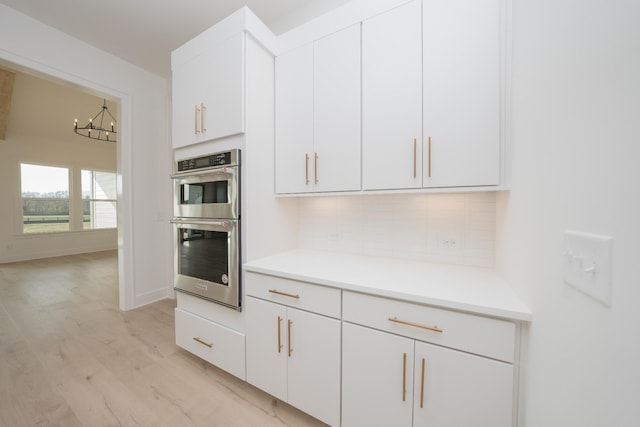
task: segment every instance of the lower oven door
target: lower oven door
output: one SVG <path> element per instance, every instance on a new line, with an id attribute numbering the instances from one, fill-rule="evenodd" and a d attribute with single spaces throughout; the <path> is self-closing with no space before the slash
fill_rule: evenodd
<path id="1" fill-rule="evenodd" d="M 240 269 L 239 222 L 235 220 L 189 220 L 175 219 L 170 222 L 175 224 L 177 237 L 174 253 L 176 263 L 175 290 L 187 293 L 240 310 Z"/>

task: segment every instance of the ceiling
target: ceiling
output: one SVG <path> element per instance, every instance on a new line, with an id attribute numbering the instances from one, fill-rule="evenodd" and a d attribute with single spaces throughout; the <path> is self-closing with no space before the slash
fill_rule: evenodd
<path id="1" fill-rule="evenodd" d="M 162 77 L 170 77 L 170 52 L 246 4 L 274 33 L 279 34 L 341 5 L 350 0 L 112 0 L 108 2 L 92 0 L 0 0 L 1 3 L 46 24 Z"/>

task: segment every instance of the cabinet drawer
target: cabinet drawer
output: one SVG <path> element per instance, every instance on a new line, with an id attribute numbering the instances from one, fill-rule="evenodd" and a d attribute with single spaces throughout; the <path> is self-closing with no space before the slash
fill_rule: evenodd
<path id="1" fill-rule="evenodd" d="M 336 318 L 340 318 L 341 312 L 341 290 L 302 282 L 265 275 L 247 272 L 245 275 L 245 291 L 247 295 L 312 312 Z"/>
<path id="2" fill-rule="evenodd" d="M 457 312 L 438 308 L 345 291 L 343 297 L 343 320 L 354 323 L 440 345 L 512 363 L 514 362 L 514 357 L 516 326 L 513 322 Z M 441 330 L 441 332 L 420 327 L 426 326 Z M 389 320 L 394 318 L 398 321 Z"/>
<path id="3" fill-rule="evenodd" d="M 176 344 L 181 347 L 216 366 L 240 378 L 245 380 L 245 338 L 243 334 L 210 321 L 180 309 L 175 308 L 175 317 Z"/>

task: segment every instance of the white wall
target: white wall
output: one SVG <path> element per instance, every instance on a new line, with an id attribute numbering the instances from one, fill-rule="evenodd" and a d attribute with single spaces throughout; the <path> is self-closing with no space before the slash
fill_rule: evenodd
<path id="1" fill-rule="evenodd" d="M 629 0 L 513 0 L 513 53 L 512 192 L 498 195 L 498 256 L 500 268 L 533 311 L 533 320 L 529 332 L 524 394 L 526 427 L 636 426 L 640 417 L 640 364 L 640 309 L 640 276 L 635 268 L 640 258 L 640 167 L 640 2 Z M 562 282 L 563 232 L 566 228 L 613 236 L 613 301 L 610 309 Z"/>
<path id="2" fill-rule="evenodd" d="M 119 181 L 118 198 L 118 240 L 120 276 L 120 307 L 130 308 L 163 298 L 171 294 L 172 281 L 171 270 L 171 228 L 168 222 L 171 204 L 169 132 L 168 113 L 168 81 L 158 77 L 0 4 L 0 61 L 5 61 L 86 88 L 120 102 L 121 131 L 117 149 Z"/>
<path id="3" fill-rule="evenodd" d="M 0 205 L 0 262 L 6 262 L 113 249 L 117 248 L 117 233 L 115 229 L 47 234 L 22 234 L 22 213 L 20 171 L 20 163 L 29 163 L 65 167 L 79 174 L 81 169 L 87 169 L 116 172 L 116 144 L 98 142 L 76 135 L 73 131 L 73 119 L 78 115 L 84 122 L 101 110 L 103 100 L 82 92 L 76 88 L 65 86 L 22 73 L 16 73 L 6 139 L 0 142 L 0 199 L 6 202 Z M 113 113 L 117 112 L 112 102 L 109 109 Z"/>

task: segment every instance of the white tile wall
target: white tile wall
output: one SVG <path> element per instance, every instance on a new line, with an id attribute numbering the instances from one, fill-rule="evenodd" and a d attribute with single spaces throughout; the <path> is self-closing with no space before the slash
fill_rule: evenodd
<path id="1" fill-rule="evenodd" d="M 496 230 L 496 195 L 492 192 L 440 194 L 412 194 L 299 198 L 299 248 L 325 250 L 377 256 L 383 256 L 452 264 L 490 267 L 494 267 Z"/>

